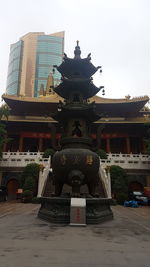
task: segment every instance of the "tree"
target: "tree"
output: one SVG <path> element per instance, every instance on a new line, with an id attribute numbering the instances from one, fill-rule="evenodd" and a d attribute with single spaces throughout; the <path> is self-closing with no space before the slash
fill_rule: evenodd
<path id="1" fill-rule="evenodd" d="M 6 143 L 6 133 L 7 133 L 5 129 L 5 125 L 0 122 L 0 159 L 2 156 L 3 145 Z"/>
<path id="2" fill-rule="evenodd" d="M 7 106 L 6 105 L 2 105 L 0 108 L 0 123 L 3 117 L 6 119 L 8 119 L 9 114 L 9 110 Z"/>
<path id="3" fill-rule="evenodd" d="M 148 124 L 149 128 L 147 131 L 147 138 L 144 139 L 146 140 L 144 140 L 147 146 L 146 151 L 146 153 L 150 155 L 150 123 L 146 123 L 147 126 Z"/>
<path id="4" fill-rule="evenodd" d="M 38 182 L 39 174 L 40 167 L 39 164 L 35 163 L 30 163 L 32 164 L 29 164 L 25 167 L 23 172 L 22 175 L 21 179 L 22 181 L 22 186 L 24 190 L 28 190 L 32 191 L 34 196 L 37 195 Z"/>
<path id="5" fill-rule="evenodd" d="M 31 176 L 27 176 L 29 177 L 26 177 L 23 187 L 24 192 L 25 190 L 29 190 L 33 192 L 34 193 L 35 192 L 36 194 L 36 191 L 37 187 L 36 189 L 37 182 L 36 184 L 37 181 Z"/>
<path id="6" fill-rule="evenodd" d="M 5 123 L 4 125 L 4 121 L 3 123 L 2 120 L 3 116 L 6 119 L 8 119 L 9 114 L 9 110 L 7 106 L 5 105 L 4 105 L 0 107 L 0 159 L 2 156 L 3 145 L 9 142 L 10 140 L 10 139 L 6 137 L 7 133 Z"/>
<path id="7" fill-rule="evenodd" d="M 112 165 L 110 168 L 111 184 L 112 193 L 115 195 L 118 193 L 127 193 L 128 189 L 128 184 L 126 171 L 122 168 L 119 166 Z"/>

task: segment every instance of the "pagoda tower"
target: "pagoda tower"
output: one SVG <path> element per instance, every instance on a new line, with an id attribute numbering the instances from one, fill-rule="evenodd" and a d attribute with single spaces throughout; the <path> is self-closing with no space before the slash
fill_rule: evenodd
<path id="1" fill-rule="evenodd" d="M 51 116 L 61 125 L 62 131 L 62 136 L 60 142 L 60 150 L 54 154 L 52 165 L 54 181 L 55 181 L 55 195 L 60 196 L 64 184 L 70 185 L 72 188 L 72 196 L 80 196 L 80 187 L 86 184 L 89 190 L 89 194 L 93 196 L 95 195 L 95 189 L 99 181 L 99 168 L 100 168 L 98 155 L 92 151 L 92 140 L 90 136 L 90 127 L 92 123 L 100 118 L 100 115 L 95 112 L 95 103 L 89 103 L 88 99 L 97 94 L 103 87 L 98 88 L 93 84 L 91 76 L 101 67 L 96 67 L 89 61 L 91 60 L 90 53 L 85 59 L 80 57 L 81 53 L 78 41 L 74 53 L 74 58 L 68 58 L 66 54 L 62 63 L 60 66 L 54 66 L 62 74 L 62 82 L 54 90 L 58 95 L 64 98 L 64 102 L 60 101 L 59 103 L 57 112 Z"/>

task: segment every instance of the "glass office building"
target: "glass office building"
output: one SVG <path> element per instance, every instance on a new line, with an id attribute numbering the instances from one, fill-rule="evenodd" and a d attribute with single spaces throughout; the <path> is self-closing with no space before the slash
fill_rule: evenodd
<path id="1" fill-rule="evenodd" d="M 18 95 L 19 90 L 20 80 L 21 67 L 22 53 L 23 43 L 21 40 L 16 43 L 11 45 L 10 50 L 9 63 L 8 67 L 7 80 L 6 90 L 7 94 L 12 95 Z"/>
<path id="2" fill-rule="evenodd" d="M 36 68 L 35 83 L 34 96 L 38 96 L 40 91 L 41 84 L 43 84 L 46 89 L 47 79 L 48 75 L 53 72 L 53 65 L 60 65 L 62 61 L 63 47 L 64 46 L 63 41 L 64 43 L 63 38 L 61 38 L 57 36 L 52 36 L 40 35 L 42 36 L 38 36 L 37 40 L 36 59 Z M 54 84 L 58 84 L 60 81 L 61 76 L 60 75 L 56 69 L 54 74 L 53 74 L 54 80 Z"/>
<path id="3" fill-rule="evenodd" d="M 20 41 L 16 43 L 11 45 L 10 52 L 8 71 L 7 81 L 6 94 L 19 96 L 20 95 L 32 97 L 38 97 L 40 94 L 41 83 L 46 89 L 47 79 L 49 74 L 53 72 L 54 84 L 58 84 L 60 81 L 60 75 L 56 69 L 54 74 L 53 71 L 53 65 L 59 65 L 61 64 L 64 51 L 64 32 L 60 32 L 48 35 L 42 32 L 37 32 L 33 33 L 29 33 L 24 36 L 20 38 Z"/>

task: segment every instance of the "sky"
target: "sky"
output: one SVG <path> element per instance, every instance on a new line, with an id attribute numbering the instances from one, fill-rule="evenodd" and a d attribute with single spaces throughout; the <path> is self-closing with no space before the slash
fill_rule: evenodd
<path id="1" fill-rule="evenodd" d="M 1 38 L 0 45 L 0 95 L 5 94 L 10 44 L 17 42 L 21 36 L 29 32 L 44 32 L 48 34 L 60 31 L 65 31 L 65 53 L 70 57 L 74 56 L 73 52 L 77 40 L 79 40 L 79 44 L 82 52 L 81 56 L 86 57 L 90 52 L 92 58 L 91 62 L 96 66 L 102 65 L 103 73 L 96 72 L 93 78 L 96 85 L 105 87 L 105 98 L 123 98 L 128 95 L 132 97 L 137 97 L 146 95 L 150 96 L 150 0 L 56 0 L 0 0 L 0 34 Z M 101 91 L 98 96 L 102 96 Z"/>

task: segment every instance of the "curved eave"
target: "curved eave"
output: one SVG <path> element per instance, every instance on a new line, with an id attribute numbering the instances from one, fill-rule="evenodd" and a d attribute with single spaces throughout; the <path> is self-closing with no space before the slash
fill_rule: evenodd
<path id="1" fill-rule="evenodd" d="M 127 117 L 140 116 L 140 111 L 144 106 L 147 102 L 146 100 L 140 100 L 142 101 L 131 102 L 127 102 L 109 103 L 95 103 L 96 105 L 96 109 L 99 113 L 103 113 L 104 116 L 108 116 L 115 117 L 119 116 L 122 117 Z"/>
<path id="2" fill-rule="evenodd" d="M 96 87 L 93 83 L 87 80 L 85 82 L 81 82 L 67 81 L 68 80 L 64 81 L 55 88 L 54 91 L 59 95 L 64 98 L 69 99 L 70 95 L 70 91 L 73 91 L 80 92 L 85 100 L 86 99 L 93 97 L 93 95 L 97 94 L 100 90 L 100 88 Z"/>
<path id="3" fill-rule="evenodd" d="M 17 115 L 46 116 L 50 116 L 50 113 L 52 113 L 56 112 L 57 106 L 59 101 L 64 99 L 62 99 L 59 95 L 55 94 L 48 97 L 30 98 L 32 97 L 19 97 L 15 96 L 3 95 L 2 97 L 11 110 L 11 114 Z M 137 112 L 139 117 L 143 116 L 141 112 L 140 111 L 148 101 L 149 100 L 148 96 L 138 98 L 128 99 L 110 99 L 104 98 L 97 96 L 92 97 L 88 100 L 91 102 L 95 101 L 96 109 L 97 113 L 104 113 L 109 116 L 111 117 L 115 116 L 116 117 L 120 116 L 127 117 L 132 117 L 137 116 Z"/>
<path id="4" fill-rule="evenodd" d="M 64 76 L 70 78 L 68 77 L 72 77 L 73 73 L 78 72 L 82 73 L 83 76 L 87 77 L 91 77 L 97 70 L 97 68 L 90 62 L 88 58 L 82 59 L 77 59 L 65 58 L 63 62 L 60 66 L 57 67 L 57 70 Z"/>
<path id="5" fill-rule="evenodd" d="M 56 95 L 52 95 L 49 97 L 41 97 L 37 98 L 25 97 L 20 97 L 4 95 L 2 96 L 5 101 L 10 108 L 11 109 L 10 113 L 16 115 L 24 115 L 43 116 L 50 116 L 50 114 L 56 111 L 56 103 L 60 102 L 59 101 L 59 100 L 63 100 L 59 96 L 55 94 Z"/>
<path id="6" fill-rule="evenodd" d="M 149 100 L 149 97 L 147 95 L 139 97 L 129 98 L 131 99 L 125 98 L 116 99 L 106 98 L 100 97 L 96 95 L 90 99 L 90 101 L 94 101 L 98 104 L 105 103 L 105 104 L 109 104 L 114 103 L 114 104 L 125 103 L 133 103 L 133 104 L 137 102 L 144 102 L 144 106 Z"/>

